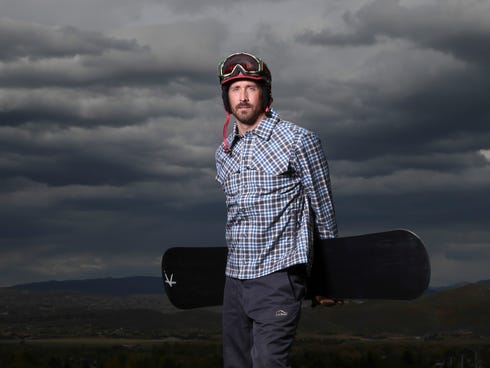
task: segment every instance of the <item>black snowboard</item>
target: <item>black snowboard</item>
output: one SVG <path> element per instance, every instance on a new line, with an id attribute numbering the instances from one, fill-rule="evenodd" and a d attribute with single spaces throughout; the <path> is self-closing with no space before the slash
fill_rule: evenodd
<path id="1" fill-rule="evenodd" d="M 428 255 L 423 243 L 414 233 L 406 230 L 395 230 L 384 232 L 317 241 L 314 246 L 314 261 L 310 279 L 310 294 L 327 296 L 336 299 L 382 299 L 405 300 L 417 298 L 427 289 L 430 279 L 430 264 Z M 223 299 L 224 279 L 227 251 L 227 247 L 177 247 L 169 249 L 163 254 L 161 266 L 165 289 L 171 303 L 178 308 L 185 309 L 221 305 Z"/>

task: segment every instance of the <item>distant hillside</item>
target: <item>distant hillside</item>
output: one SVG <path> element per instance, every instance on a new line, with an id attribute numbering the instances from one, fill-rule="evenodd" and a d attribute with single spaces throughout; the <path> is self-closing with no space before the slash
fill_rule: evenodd
<path id="1" fill-rule="evenodd" d="M 133 276 L 135 277 L 113 278 L 90 279 L 80 280 L 52 281 L 22 284 L 11 287 L 20 290 L 45 291 L 68 291 L 79 292 L 89 294 L 103 294 L 116 296 L 120 296 L 136 294 L 158 294 L 165 293 L 163 285 L 163 281 L 160 277 L 148 276 Z M 448 286 L 436 287 L 431 287 L 426 291 L 425 295 L 430 295 L 453 289 L 456 289 L 471 283 L 462 283 Z M 490 285 L 490 280 L 481 280 L 475 284 Z"/>
<path id="2" fill-rule="evenodd" d="M 477 283 L 482 284 L 490 286 L 490 280 L 482 280 Z"/>
<path id="3" fill-rule="evenodd" d="M 463 287 L 467 285 L 473 284 L 473 283 L 467 282 L 463 282 L 455 284 L 445 286 L 433 287 L 429 287 L 425 293 L 427 295 L 429 295 L 433 294 L 452 289 Z M 490 279 L 488 280 L 482 280 L 475 282 L 474 284 L 478 284 L 490 286 Z"/>
<path id="4" fill-rule="evenodd" d="M 325 308 L 318 308 L 303 313 L 302 328 L 302 333 L 352 333 L 375 334 L 400 334 L 425 336 L 443 333 L 471 333 L 475 335 L 490 336 L 490 286 L 483 283 L 476 283 L 423 296 L 413 301 L 368 301 L 364 303 L 350 303 L 341 307 Z"/>
<path id="5" fill-rule="evenodd" d="M 70 291 L 45 291 L 21 290 L 14 288 L 0 288 L 0 338 L 13 338 L 21 336 L 35 338 L 47 337 L 80 336 L 151 337 L 212 335 L 219 334 L 221 329 L 221 308 L 204 308 L 181 311 L 172 306 L 164 293 L 141 295 L 125 295 L 121 296 L 86 294 Z M 305 302 L 298 333 L 302 336 L 332 335 L 343 336 L 370 336 L 378 338 L 391 335 L 414 336 L 437 339 L 447 336 L 470 336 L 476 338 L 490 335 L 490 286 L 482 284 L 470 284 L 462 287 L 448 290 L 409 301 L 378 301 L 372 300 L 364 302 L 348 301 L 345 305 L 328 308 L 312 308 Z"/>
<path id="6" fill-rule="evenodd" d="M 160 277 L 142 276 L 134 276 L 136 277 L 112 278 L 91 279 L 81 280 L 51 281 L 34 283 L 22 284 L 14 286 L 12 288 L 21 290 L 44 291 L 67 291 L 78 292 L 88 294 L 97 294 L 118 296 L 122 296 L 136 294 L 160 294 L 164 293 L 163 281 Z"/>

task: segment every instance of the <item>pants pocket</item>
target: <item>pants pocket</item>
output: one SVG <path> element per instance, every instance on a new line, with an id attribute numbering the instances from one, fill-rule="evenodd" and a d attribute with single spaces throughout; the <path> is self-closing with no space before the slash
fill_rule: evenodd
<path id="1" fill-rule="evenodd" d="M 291 292 L 293 296 L 296 301 L 301 301 L 305 297 L 306 291 L 306 280 L 305 276 L 299 273 L 288 272 L 287 275 L 291 289 Z"/>

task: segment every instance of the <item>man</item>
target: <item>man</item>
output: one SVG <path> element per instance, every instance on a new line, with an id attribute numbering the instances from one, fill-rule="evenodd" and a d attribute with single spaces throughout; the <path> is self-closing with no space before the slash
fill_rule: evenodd
<path id="1" fill-rule="evenodd" d="M 248 53 L 238 53 L 228 56 L 218 67 L 224 105 L 227 115 L 223 131 L 223 142 L 216 152 L 217 180 L 225 192 L 227 209 L 226 236 L 228 251 L 223 309 L 223 354 L 225 367 L 289 367 L 289 353 L 299 320 L 301 306 L 306 290 L 306 276 L 311 257 L 311 247 L 315 232 L 322 239 L 336 236 L 337 232 L 331 193 L 328 165 L 319 139 L 312 132 L 284 120 L 271 108 L 271 73 L 263 60 Z M 236 119 L 231 136 L 226 134 L 231 113 Z"/>

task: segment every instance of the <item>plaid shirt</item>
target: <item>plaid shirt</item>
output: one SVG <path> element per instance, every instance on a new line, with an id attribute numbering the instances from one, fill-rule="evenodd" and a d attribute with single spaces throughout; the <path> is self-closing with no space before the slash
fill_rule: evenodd
<path id="1" fill-rule="evenodd" d="M 337 230 L 331 193 L 328 165 L 319 138 L 311 132 L 292 123 L 281 120 L 276 112 L 272 110 L 264 120 L 252 131 L 240 136 L 235 123 L 234 132 L 229 138 L 231 154 L 224 153 L 222 144 L 216 152 L 217 180 L 225 192 L 227 209 L 226 238 L 228 249 L 226 276 L 242 279 L 257 278 L 294 265 L 309 263 L 314 230 L 323 239 L 337 236 Z"/>

